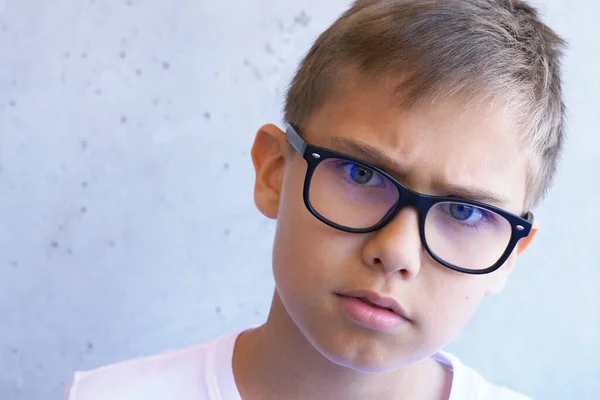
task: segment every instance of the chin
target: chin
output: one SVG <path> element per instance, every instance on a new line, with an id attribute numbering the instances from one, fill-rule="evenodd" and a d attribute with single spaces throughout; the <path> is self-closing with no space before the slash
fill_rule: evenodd
<path id="1" fill-rule="evenodd" d="M 338 356 L 326 355 L 324 354 L 330 361 L 344 368 L 349 369 L 364 374 L 380 374 L 398 370 L 406 365 L 400 361 L 393 362 L 392 360 L 382 360 L 375 357 L 372 358 L 366 357 L 359 359 L 350 358 Z"/>
<path id="2" fill-rule="evenodd" d="M 369 338 L 345 339 L 338 336 L 334 341 L 329 340 L 319 341 L 316 337 L 311 340 L 313 346 L 321 355 L 332 363 L 347 369 L 366 374 L 379 374 L 389 372 L 403 368 L 418 359 L 415 354 L 403 354 L 399 352 L 394 354 L 382 343 L 369 343 Z M 327 335 L 328 338 L 335 337 Z"/>

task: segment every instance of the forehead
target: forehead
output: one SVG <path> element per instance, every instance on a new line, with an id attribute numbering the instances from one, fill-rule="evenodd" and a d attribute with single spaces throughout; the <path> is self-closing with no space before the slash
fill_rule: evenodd
<path id="1" fill-rule="evenodd" d="M 414 190 L 433 195 L 453 195 L 439 191 L 446 184 L 457 185 L 483 189 L 509 199 L 509 203 L 502 206 L 513 212 L 521 213 L 524 201 L 528 166 L 527 152 L 521 146 L 519 129 L 507 109 L 491 102 L 466 102 L 458 96 L 442 99 L 408 109 L 399 109 L 393 95 L 397 84 L 375 83 L 348 78 L 309 119 L 304 133 L 308 141 L 314 144 L 339 150 L 339 138 L 360 142 L 376 149 L 403 167 L 399 179 Z M 360 158 L 361 154 L 351 154 Z"/>

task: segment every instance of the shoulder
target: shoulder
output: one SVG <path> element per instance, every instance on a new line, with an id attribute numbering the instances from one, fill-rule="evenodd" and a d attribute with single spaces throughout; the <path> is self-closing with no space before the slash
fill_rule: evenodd
<path id="1" fill-rule="evenodd" d="M 214 367 L 213 362 L 220 347 L 230 338 L 226 336 L 199 345 L 117 363 L 92 370 L 75 373 L 67 400 L 148 400 L 174 398 L 182 399 L 195 398 L 204 398 L 207 385 L 203 385 L 203 380 Z"/>
<path id="2" fill-rule="evenodd" d="M 496 385 L 488 381 L 477 372 L 471 368 L 462 363 L 457 357 L 445 352 L 440 352 L 434 356 L 435 359 L 449 366 L 453 372 L 453 376 L 451 394 L 449 400 L 532 400 L 530 397 L 523 395 L 505 387 Z"/>

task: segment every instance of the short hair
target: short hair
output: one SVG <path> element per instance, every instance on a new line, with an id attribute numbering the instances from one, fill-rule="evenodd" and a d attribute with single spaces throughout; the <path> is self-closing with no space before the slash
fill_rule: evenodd
<path id="1" fill-rule="evenodd" d="M 533 207 L 544 197 L 554 178 L 564 141 L 565 108 L 562 97 L 560 63 L 566 43 L 542 21 L 535 8 L 523 1 L 515 0 L 358 0 L 317 39 L 302 61 L 287 91 L 284 110 L 284 119 L 302 127 L 316 109 L 324 104 L 328 95 L 340 84 L 341 71 L 350 68 L 364 78 L 383 78 L 395 73 L 403 77 L 396 91 L 401 106 L 407 108 L 459 94 L 468 99 L 488 99 L 501 102 L 509 107 L 523 132 L 520 144 L 529 146 L 532 151 L 527 183 L 526 207 Z"/>

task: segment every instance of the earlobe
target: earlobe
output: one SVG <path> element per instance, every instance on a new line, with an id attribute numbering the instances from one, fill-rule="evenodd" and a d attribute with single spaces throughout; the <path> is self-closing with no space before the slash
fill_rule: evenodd
<path id="1" fill-rule="evenodd" d="M 280 196 L 287 152 L 287 144 L 284 132 L 274 125 L 269 124 L 261 127 L 257 132 L 251 153 L 256 175 L 254 194 L 254 199 L 258 209 L 266 216 L 273 219 L 277 217 Z"/>

